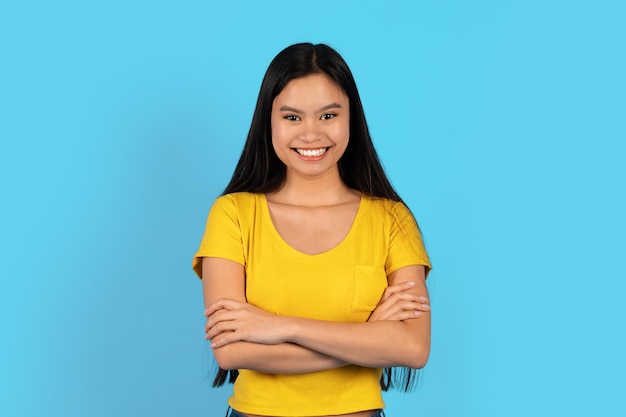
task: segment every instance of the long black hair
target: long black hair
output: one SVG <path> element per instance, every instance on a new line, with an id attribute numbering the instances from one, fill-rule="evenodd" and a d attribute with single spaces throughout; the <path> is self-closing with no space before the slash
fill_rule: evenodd
<path id="1" fill-rule="evenodd" d="M 386 175 L 373 145 L 355 80 L 346 62 L 335 50 L 324 44 L 299 43 L 290 46 L 281 51 L 270 63 L 261 85 L 249 132 L 240 158 L 233 175 L 223 194 L 238 192 L 267 193 L 278 190 L 283 184 L 286 176 L 286 167 L 276 154 L 272 146 L 271 115 L 273 101 L 291 80 L 317 74 L 324 74 L 331 78 L 349 99 L 350 107 L 349 143 L 338 163 L 339 174 L 342 180 L 347 186 L 369 196 L 389 199 L 395 201 L 402 202 Z M 407 368 L 385 368 L 380 380 L 381 388 L 386 391 L 395 387 L 407 392 L 411 389 L 415 380 L 415 369 Z M 220 368 L 213 382 L 214 388 L 222 385 L 227 381 L 233 383 L 237 377 L 238 370 L 227 371 Z"/>

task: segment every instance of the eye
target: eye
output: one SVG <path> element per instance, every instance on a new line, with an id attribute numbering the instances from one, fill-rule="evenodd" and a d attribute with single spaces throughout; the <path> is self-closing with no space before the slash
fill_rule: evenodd
<path id="1" fill-rule="evenodd" d="M 322 114 L 321 120 L 328 120 L 333 118 L 337 115 L 332 113 L 328 113 L 323 115 Z"/>
<path id="2" fill-rule="evenodd" d="M 299 116 L 293 115 L 288 115 L 284 116 L 285 119 L 291 121 L 298 121 L 300 120 Z"/>

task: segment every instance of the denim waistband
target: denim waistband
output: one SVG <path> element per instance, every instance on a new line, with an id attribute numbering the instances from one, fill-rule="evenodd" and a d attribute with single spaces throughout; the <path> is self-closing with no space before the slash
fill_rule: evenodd
<path id="1" fill-rule="evenodd" d="M 228 407 L 225 417 L 246 417 L 245 415 L 235 410 L 230 407 Z M 382 409 L 374 412 L 370 417 L 385 417 L 384 411 Z"/>

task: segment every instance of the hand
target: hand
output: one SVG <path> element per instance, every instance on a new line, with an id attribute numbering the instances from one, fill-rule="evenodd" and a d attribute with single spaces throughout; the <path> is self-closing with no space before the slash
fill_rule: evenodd
<path id="1" fill-rule="evenodd" d="M 368 321 L 396 320 L 398 321 L 421 317 L 424 313 L 430 310 L 429 298 L 409 291 L 415 287 L 415 282 L 410 281 L 388 286 L 385 290 L 377 306 L 370 316 Z"/>
<path id="2" fill-rule="evenodd" d="M 212 341 L 211 347 L 216 349 L 233 342 L 244 341 L 265 344 L 279 344 L 285 342 L 284 329 L 280 322 L 280 317 L 269 313 L 248 303 L 227 299 L 219 299 L 210 305 L 205 312 L 207 319 L 205 327 L 206 338 Z"/>

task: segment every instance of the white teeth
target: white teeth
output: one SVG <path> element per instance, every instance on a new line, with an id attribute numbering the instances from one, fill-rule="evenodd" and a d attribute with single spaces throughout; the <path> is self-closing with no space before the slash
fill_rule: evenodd
<path id="1" fill-rule="evenodd" d="M 314 157 L 320 156 L 324 154 L 327 150 L 327 148 L 321 148 L 317 149 L 296 149 L 296 150 L 299 154 L 303 156 Z"/>

